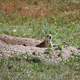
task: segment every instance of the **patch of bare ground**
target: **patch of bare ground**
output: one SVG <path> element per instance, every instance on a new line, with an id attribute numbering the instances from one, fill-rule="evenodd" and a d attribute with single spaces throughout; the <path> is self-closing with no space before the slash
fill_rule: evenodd
<path id="1" fill-rule="evenodd" d="M 40 41 L 34 39 L 34 41 L 35 42 L 32 42 L 33 40 L 32 38 L 31 41 L 31 43 L 28 38 L 22 39 L 24 38 L 18 38 L 14 37 L 10 36 L 7 36 L 7 41 L 6 38 L 4 36 L 0 36 L 0 57 L 3 58 L 14 57 L 15 56 L 22 55 L 26 54 L 25 55 L 40 59 L 42 62 L 51 63 L 51 64 L 58 63 L 64 60 L 66 60 L 71 57 L 73 57 L 73 55 L 80 55 L 80 50 L 77 49 L 77 48 L 70 46 L 66 47 L 61 50 L 54 50 L 52 47 L 52 51 L 49 53 L 45 52 L 47 51 L 47 48 L 43 48 L 35 47 L 33 44 L 37 45 L 34 43 L 36 42 L 37 44 L 37 42 L 40 43 Z M 28 44 L 27 46 L 24 46 L 22 40 L 26 41 L 24 40 L 26 40 Z M 18 41 L 22 43 L 21 44 L 17 44 L 19 43 L 16 41 L 20 40 Z M 13 42 L 12 44 L 11 41 L 15 42 L 13 46 Z M 29 45 L 29 42 L 31 44 L 32 43 L 32 45 Z M 15 38 L 15 40 L 13 39 Z M 10 40 L 10 44 L 9 42 Z"/>

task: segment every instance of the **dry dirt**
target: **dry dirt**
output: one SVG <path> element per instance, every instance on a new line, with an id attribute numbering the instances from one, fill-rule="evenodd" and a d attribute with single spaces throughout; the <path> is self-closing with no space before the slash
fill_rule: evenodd
<path id="1" fill-rule="evenodd" d="M 52 48 L 50 53 L 45 52 L 49 49 L 45 48 L 42 48 L 36 47 L 35 48 L 37 42 L 37 44 L 40 43 L 40 40 L 33 39 L 27 38 L 23 39 L 25 38 L 16 37 L 5 35 L 1 35 L 0 38 L 0 56 L 1 58 L 5 58 L 12 57 L 25 54 L 26 55 L 34 57 L 39 59 L 43 62 L 52 63 L 50 64 L 57 63 L 58 63 L 64 60 L 66 60 L 70 58 L 71 57 L 73 57 L 73 55 L 80 55 L 80 50 L 77 49 L 77 48 L 70 46 L 66 47 L 61 50 L 55 50 Z M 25 47 L 23 44 L 24 43 L 25 44 L 26 43 L 26 45 Z M 13 41 L 14 43 L 15 44 L 12 43 Z M 9 42 L 10 40 L 10 44 Z M 30 46 L 29 44 L 30 42 Z M 28 43 L 28 46 L 27 44 Z M 35 46 L 34 45 L 35 43 Z M 27 43 L 26 42 L 27 41 Z"/>

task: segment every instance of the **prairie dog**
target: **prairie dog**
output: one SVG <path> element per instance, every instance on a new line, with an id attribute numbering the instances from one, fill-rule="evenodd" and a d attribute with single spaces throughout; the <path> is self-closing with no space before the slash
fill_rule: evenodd
<path id="1" fill-rule="evenodd" d="M 48 34 L 45 38 L 40 44 L 36 45 L 36 47 L 41 47 L 39 48 L 43 47 L 42 48 L 44 47 L 47 48 L 48 47 L 52 47 L 52 35 L 50 34 Z"/>

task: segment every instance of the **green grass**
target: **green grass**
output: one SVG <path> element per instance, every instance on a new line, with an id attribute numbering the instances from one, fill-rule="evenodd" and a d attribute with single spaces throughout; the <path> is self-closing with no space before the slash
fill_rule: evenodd
<path id="1" fill-rule="evenodd" d="M 17 24 L 13 25 L 15 24 L 4 23 L 0 23 L 0 34 L 5 34 L 17 36 L 28 37 L 30 37 L 38 39 L 42 39 L 46 34 L 51 33 L 53 36 L 53 42 L 59 44 L 65 41 L 66 42 L 70 44 L 71 45 L 78 47 L 80 47 L 80 24 L 78 23 L 73 22 L 67 23 L 66 22 L 64 19 L 58 19 L 54 20 L 56 19 L 54 18 L 49 17 L 41 21 L 33 19 L 30 19 L 25 22 L 22 24 Z"/>
<path id="2" fill-rule="evenodd" d="M 76 57 L 74 58 L 76 59 L 71 59 L 66 62 L 58 64 L 52 65 L 44 64 L 40 62 L 41 63 L 35 63 L 32 61 L 28 61 L 21 56 L 20 57 L 19 56 L 12 58 L 8 58 L 7 60 L 5 59 L 0 59 L 0 79 L 3 80 L 79 80 L 80 78 L 80 66 L 79 68 L 80 64 L 80 56 Z"/>

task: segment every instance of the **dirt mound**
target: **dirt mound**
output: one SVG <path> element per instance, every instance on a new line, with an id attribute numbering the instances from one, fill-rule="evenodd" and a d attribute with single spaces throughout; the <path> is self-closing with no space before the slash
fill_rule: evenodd
<path id="1" fill-rule="evenodd" d="M 78 50 L 77 48 L 70 46 L 63 48 L 62 50 L 55 50 L 54 48 L 51 48 L 51 51 L 49 53 L 48 48 L 39 48 L 39 47 L 36 47 L 34 45 L 31 45 L 31 43 L 33 43 L 34 44 L 38 42 L 39 43 L 39 41 L 38 40 L 31 39 L 32 41 L 30 42 L 29 40 L 31 40 L 27 38 L 24 39 L 27 40 L 27 43 L 26 44 L 28 43 L 28 45 L 26 46 L 24 46 L 22 40 L 24 40 L 23 38 L 17 38 L 17 37 L 13 37 L 13 36 L 7 36 L 5 35 L 4 36 L 2 35 L 2 36 L 0 36 L 0 56 L 1 58 L 3 57 L 3 58 L 14 57 L 14 56 L 22 55 L 24 54 L 28 56 L 34 57 L 33 58 L 37 58 L 40 59 L 43 62 L 51 63 L 51 64 L 58 63 L 64 60 L 66 60 L 69 59 L 70 57 L 73 57 L 73 55 L 80 55 L 80 50 Z M 15 42 L 14 44 L 11 41 Z M 21 42 L 21 44 L 18 43 Z M 7 37 L 5 38 L 5 36 Z M 18 42 L 18 40 L 20 41 Z M 34 42 L 32 42 L 34 40 Z M 11 42 L 9 43 L 9 41 Z M 28 42 L 29 41 L 29 43 Z M 29 44 L 30 43 L 30 45 Z M 25 43 L 25 42 L 24 42 Z"/>
<path id="2" fill-rule="evenodd" d="M 5 35 L 0 35 L 0 41 L 1 39 L 4 43 L 8 44 L 17 45 L 30 46 L 35 46 L 40 43 L 41 43 L 41 40 L 38 40 L 30 38 L 24 38 L 11 36 Z"/>

